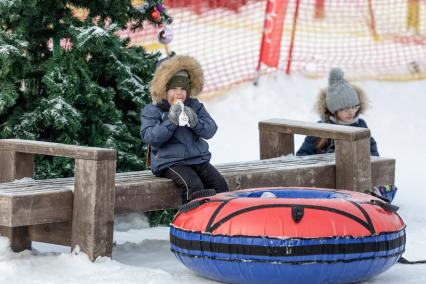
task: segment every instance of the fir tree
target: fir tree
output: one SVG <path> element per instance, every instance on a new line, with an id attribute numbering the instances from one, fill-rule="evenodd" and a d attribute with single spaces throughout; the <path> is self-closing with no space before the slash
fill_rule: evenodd
<path id="1" fill-rule="evenodd" d="M 132 6 L 130 0 L 94 0 L 88 1 L 76 0 L 72 1 L 58 0 L 0 0 L 0 138 L 18 138 L 81 145 L 113 148 L 118 151 L 117 171 L 140 170 L 144 168 L 145 148 L 139 136 L 140 120 L 139 115 L 142 108 L 149 100 L 148 88 L 159 54 L 149 54 L 141 47 L 130 47 L 128 39 L 120 39 L 117 35 L 117 31 L 131 25 L 132 29 L 142 28 L 147 21 L 155 25 L 172 22 L 162 7 L 162 0 L 147 1 L 138 9 Z M 73 174 L 73 167 L 68 159 L 46 158 L 36 163 L 36 174 L 37 178 L 50 177 L 69 176 Z M 87 16 L 83 19 L 74 15 L 76 8 L 86 10 Z M 61 40 L 68 43 L 65 49 L 61 44 Z M 154 15 L 153 10 L 161 12 Z"/>

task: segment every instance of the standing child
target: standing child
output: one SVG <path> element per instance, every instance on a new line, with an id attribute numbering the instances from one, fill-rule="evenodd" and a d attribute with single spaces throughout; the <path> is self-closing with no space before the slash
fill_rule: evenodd
<path id="1" fill-rule="evenodd" d="M 193 58 L 189 56 L 173 56 L 162 61 L 155 72 L 151 85 L 151 94 L 153 103 L 146 105 L 141 114 L 141 137 L 143 142 L 151 146 L 151 168 L 154 175 L 171 179 L 182 191 L 182 202 L 185 203 L 195 198 L 211 195 L 221 192 L 229 191 L 228 185 L 223 177 L 210 162 L 211 155 L 208 144 L 205 140 L 213 137 L 217 130 L 217 126 L 215 122 L 206 110 L 202 103 L 196 98 L 202 90 L 204 81 L 203 71 L 199 63 Z"/>
<path id="2" fill-rule="evenodd" d="M 367 123 L 358 116 L 365 111 L 367 106 L 367 101 L 365 93 L 359 87 L 349 84 L 343 77 L 343 71 L 338 68 L 332 68 L 329 74 L 329 86 L 325 89 L 321 90 L 316 106 L 318 112 L 321 118 L 321 122 L 367 128 Z M 311 136 L 307 136 L 299 150 L 297 151 L 296 155 L 300 156 L 327 153 L 332 153 L 335 151 L 334 140 L 315 137 Z M 372 156 L 379 156 L 376 143 L 372 136 L 370 139 L 370 151 Z"/>

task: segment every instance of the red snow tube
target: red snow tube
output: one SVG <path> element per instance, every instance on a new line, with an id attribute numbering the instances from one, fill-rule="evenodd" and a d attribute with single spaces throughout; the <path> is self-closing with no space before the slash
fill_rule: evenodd
<path id="1" fill-rule="evenodd" d="M 213 197 L 193 201 L 184 212 L 179 212 L 172 223 L 170 231 L 171 249 L 185 265 L 205 277 L 229 283 L 348 283 L 360 281 L 370 278 L 388 269 L 399 259 L 405 248 L 405 225 L 390 205 L 377 198 L 364 194 L 350 191 L 307 188 L 259 188 L 219 194 Z"/>

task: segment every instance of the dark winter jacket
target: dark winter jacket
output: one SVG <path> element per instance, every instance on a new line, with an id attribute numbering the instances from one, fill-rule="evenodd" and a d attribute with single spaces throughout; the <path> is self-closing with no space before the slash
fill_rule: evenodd
<path id="1" fill-rule="evenodd" d="M 194 98 L 186 98 L 185 105 L 193 109 L 196 113 L 198 117 L 198 123 L 194 128 L 184 127 L 179 127 L 170 122 L 168 118 L 168 102 L 164 100 L 158 104 L 152 104 L 146 105 L 142 112 L 141 119 L 141 137 L 144 143 L 151 145 L 151 166 L 152 172 L 156 175 L 160 175 L 163 170 L 173 165 L 179 164 L 186 165 L 191 165 L 204 163 L 210 161 L 211 156 L 208 144 L 204 139 L 210 139 L 217 132 L 217 125 L 200 102 Z"/>
<path id="2" fill-rule="evenodd" d="M 335 151 L 334 139 L 328 139 L 325 145 L 322 149 L 317 149 L 317 145 L 320 139 L 320 138 L 312 136 L 307 136 L 304 141 L 302 145 L 299 149 L 296 154 L 298 156 L 313 155 L 315 154 L 334 153 Z M 370 152 L 372 156 L 379 156 L 375 139 L 372 137 L 370 137 Z M 348 125 L 350 126 L 368 128 L 366 122 L 362 119 L 358 119 L 358 122 Z M 328 123 L 336 124 L 329 120 Z"/>

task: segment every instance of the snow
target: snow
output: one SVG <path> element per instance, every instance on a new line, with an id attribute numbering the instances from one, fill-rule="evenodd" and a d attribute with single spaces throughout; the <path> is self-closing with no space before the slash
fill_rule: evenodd
<path id="1" fill-rule="evenodd" d="M 79 47 L 81 47 L 85 45 L 88 40 L 90 40 L 95 37 L 96 38 L 105 37 L 109 36 L 109 31 L 112 30 L 116 29 L 116 24 L 113 24 L 109 26 L 107 30 L 104 29 L 98 26 L 92 26 L 87 28 L 73 27 L 79 33 L 77 37 L 77 39 L 79 43 Z"/>
<path id="2" fill-rule="evenodd" d="M 16 52 L 18 52 L 18 50 L 15 46 L 9 45 L 4 45 L 3 43 L 0 47 L 0 55 L 5 56 L 5 57 L 11 53 Z"/>
<path id="3" fill-rule="evenodd" d="M 48 109 L 46 109 L 42 111 L 43 115 L 50 118 L 54 121 L 56 125 L 60 125 L 65 126 L 69 124 L 70 123 L 66 116 L 62 115 L 66 112 L 70 114 L 74 119 L 80 117 L 80 115 L 79 111 L 75 109 L 72 105 L 66 102 L 63 98 L 64 97 L 55 97 L 51 99 L 45 99 L 43 103 L 52 106 Z"/>
<path id="4" fill-rule="evenodd" d="M 84 253 L 70 253 L 68 247 L 39 243 L 34 244 L 34 250 L 14 254 L 9 248 L 8 239 L 0 236 L 0 283 L 26 283 L 30 284 L 47 283 L 100 283 L 104 284 L 127 283 L 185 284 L 194 283 L 217 283 L 200 277 L 183 266 L 170 252 L 167 227 L 149 228 L 147 218 L 138 214 L 116 217 L 114 237 L 115 243 L 112 260 L 106 257 L 98 259 L 95 263 L 90 262 Z M 423 212 L 426 190 L 424 189 L 423 170 L 426 157 L 425 138 L 426 114 L 424 106 L 426 102 L 426 81 L 418 81 L 399 83 L 391 82 L 361 81 L 355 83 L 365 90 L 370 99 L 371 108 L 364 116 L 378 144 L 379 151 L 382 156 L 396 158 L 396 183 L 399 189 L 393 204 L 400 206 L 399 213 L 407 225 L 407 243 L 405 257 L 410 260 L 426 259 L 426 218 Z M 312 80 L 299 76 L 288 77 L 279 74 L 261 78 L 257 87 L 247 83 L 229 92 L 205 101 L 206 108 L 219 124 L 219 130 L 215 137 L 209 141 L 214 163 L 254 160 L 259 157 L 257 122 L 274 117 L 307 121 L 317 121 L 318 117 L 312 110 L 313 103 L 319 89 L 327 84 L 325 79 Z M 396 264 L 391 269 L 366 283 L 426 283 L 425 265 L 408 265 Z M 296 144 L 300 146 L 303 136 L 296 136 Z"/>

